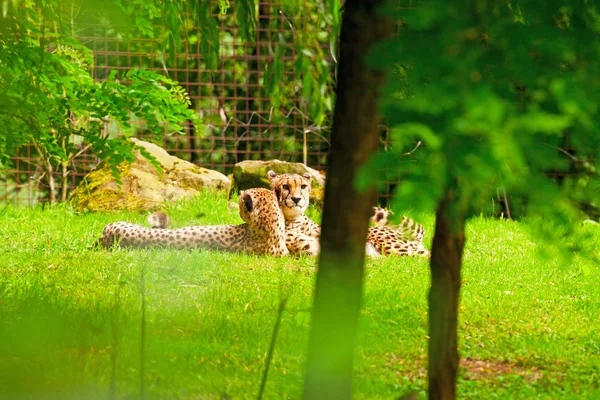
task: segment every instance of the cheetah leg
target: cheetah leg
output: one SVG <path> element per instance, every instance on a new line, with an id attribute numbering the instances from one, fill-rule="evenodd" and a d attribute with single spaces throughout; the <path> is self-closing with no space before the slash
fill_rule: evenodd
<path id="1" fill-rule="evenodd" d="M 301 256 L 299 255 L 316 256 L 319 254 L 320 248 L 319 240 L 313 237 L 304 234 L 300 234 L 293 232 L 286 232 L 286 245 L 291 255 Z"/>
<path id="2" fill-rule="evenodd" d="M 365 254 L 366 256 L 375 257 L 380 257 L 382 256 L 381 252 L 376 249 L 376 248 L 372 243 L 368 242 L 367 241 L 365 248 Z"/>

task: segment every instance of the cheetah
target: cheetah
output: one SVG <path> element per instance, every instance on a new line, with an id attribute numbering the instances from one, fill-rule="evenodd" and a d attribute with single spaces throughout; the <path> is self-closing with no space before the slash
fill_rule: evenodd
<path id="1" fill-rule="evenodd" d="M 394 214 L 391 210 L 387 210 L 383 208 L 379 207 L 373 207 L 373 215 L 370 219 L 370 222 L 378 226 L 384 226 L 388 225 L 390 215 Z"/>
<path id="2" fill-rule="evenodd" d="M 317 255 L 320 249 L 319 244 L 320 226 L 304 214 L 308 207 L 312 176 L 307 173 L 302 175 L 296 174 L 285 174 L 279 175 L 273 171 L 268 171 L 268 176 L 272 189 L 275 193 L 285 219 L 286 233 L 286 245 L 291 254 Z M 424 230 L 423 226 L 404 216 L 401 225 L 395 227 L 387 226 L 388 218 L 391 212 L 375 206 L 372 221 L 378 225 L 369 227 L 366 246 L 366 254 L 371 256 L 386 255 L 429 255 L 428 251 L 422 245 Z"/>
<path id="3" fill-rule="evenodd" d="M 388 221 L 388 217 L 392 212 L 378 207 L 374 207 L 374 215 L 370 221 L 376 220 L 376 226 L 371 226 L 368 231 L 367 237 L 367 241 L 372 244 L 383 256 L 392 255 L 416 255 L 429 256 L 430 252 L 425 248 L 422 242 L 424 235 L 424 227 L 415 221 L 403 215 L 400 225 L 387 225 Z M 385 213 L 385 217 L 379 218 L 382 211 Z"/>
<path id="4" fill-rule="evenodd" d="M 320 236 L 320 226 L 305 215 L 304 214 L 308 207 L 311 188 L 312 175 L 306 173 L 302 175 L 296 174 L 285 174 L 279 175 L 272 171 L 268 171 L 268 177 L 270 181 L 272 189 L 277 197 L 285 222 L 285 235 L 286 245 L 291 255 L 304 255 L 315 256 L 319 254 L 320 250 L 319 238 Z"/>
<path id="5" fill-rule="evenodd" d="M 153 212 L 148 216 L 147 220 L 150 225 L 155 229 L 166 229 L 170 223 L 170 218 L 166 213 L 160 212 Z"/>
<path id="6" fill-rule="evenodd" d="M 108 248 L 115 246 L 143 248 L 153 246 L 183 249 L 201 248 L 277 256 L 284 256 L 289 254 L 285 241 L 285 221 L 277 200 L 273 191 L 262 188 L 243 190 L 239 196 L 239 203 L 240 215 L 245 223 L 240 225 L 193 226 L 176 229 L 162 229 L 148 228 L 126 222 L 115 222 L 106 226 L 101 237 L 98 241 L 98 245 Z M 157 228 L 162 228 L 161 224 L 153 218 L 149 218 L 149 222 Z"/>
<path id="7" fill-rule="evenodd" d="M 317 256 L 320 250 L 320 225 L 313 221 L 304 214 L 309 204 L 309 199 L 311 188 L 312 177 L 308 172 L 302 175 L 296 174 L 285 174 L 279 175 L 272 171 L 268 171 L 268 177 L 271 183 L 271 187 L 278 199 L 285 219 L 286 229 L 286 244 L 291 255 L 302 255 Z M 378 256 L 381 254 L 368 242 L 365 250 L 367 256 Z"/>
<path id="8" fill-rule="evenodd" d="M 410 218 L 403 216 L 399 225 L 388 225 L 389 221 L 389 217 L 394 213 L 390 210 L 386 210 L 380 207 L 373 207 L 374 214 L 369 221 L 377 226 L 369 228 L 367 240 L 372 243 L 386 255 L 391 254 L 404 254 L 404 250 L 408 248 L 407 255 L 414 254 L 428 256 L 430 252 L 426 250 L 422 242 L 425 232 L 423 226 Z M 389 229 L 392 229 L 396 234 L 396 239 L 390 235 Z M 384 250 L 387 245 L 388 251 Z M 377 229 L 384 226 L 384 229 Z M 397 239 L 400 243 L 395 243 Z M 388 249 L 391 244 L 392 249 Z"/>

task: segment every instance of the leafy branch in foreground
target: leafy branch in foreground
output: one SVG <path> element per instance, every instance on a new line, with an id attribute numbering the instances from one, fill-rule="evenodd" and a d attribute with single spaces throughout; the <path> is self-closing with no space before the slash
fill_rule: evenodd
<path id="1" fill-rule="evenodd" d="M 402 23 L 403 31 L 398 38 L 382 43 L 371 59 L 377 65 L 386 64 L 394 73 L 381 102 L 392 129 L 392 150 L 374 156 L 358 184 L 366 186 L 377 171 L 385 170 L 388 178 L 403 179 L 394 200 L 397 209 L 411 207 L 429 211 L 436 210 L 436 224 L 431 261 L 432 283 L 429 300 L 429 399 L 451 399 L 455 397 L 458 361 L 457 342 L 458 301 L 461 282 L 462 251 L 465 243 L 465 220 L 482 210 L 481 206 L 494 187 L 501 187 L 513 195 L 525 197 L 527 215 L 538 214 L 555 223 L 544 225 L 557 242 L 563 229 L 582 219 L 576 202 L 597 198 L 598 179 L 592 159 L 600 145 L 599 110 L 600 96 L 600 17 L 595 7 L 587 2 L 558 1 L 544 4 L 532 0 L 501 2 L 471 0 L 457 3 L 435 1 L 423 4 L 408 14 L 391 6 L 386 12 L 395 15 Z M 573 161 L 559 150 L 565 142 L 588 167 L 585 179 L 572 175 L 559 184 L 545 174 L 550 170 L 569 173 Z M 425 148 L 409 160 L 403 155 L 416 139 L 424 140 Z"/>

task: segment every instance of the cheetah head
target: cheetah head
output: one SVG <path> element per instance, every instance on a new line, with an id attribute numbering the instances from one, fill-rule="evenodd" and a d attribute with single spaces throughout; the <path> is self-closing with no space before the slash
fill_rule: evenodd
<path id="1" fill-rule="evenodd" d="M 281 215 L 276 199 L 272 191 L 264 188 L 253 188 L 241 192 L 239 196 L 239 206 L 241 218 L 250 226 L 259 226 L 269 219 L 268 217 L 272 216 L 274 218 Z"/>
<path id="2" fill-rule="evenodd" d="M 283 174 L 279 175 L 272 171 L 268 171 L 268 177 L 271 183 L 271 188 L 275 193 L 281 209 L 286 220 L 295 220 L 303 215 L 308 207 L 311 188 L 312 177 L 308 172 L 302 175 L 296 174 Z"/>
<path id="3" fill-rule="evenodd" d="M 370 222 L 373 223 L 378 226 L 385 226 L 389 223 L 388 219 L 393 212 L 379 207 L 373 207 L 374 215 L 370 218 Z"/>

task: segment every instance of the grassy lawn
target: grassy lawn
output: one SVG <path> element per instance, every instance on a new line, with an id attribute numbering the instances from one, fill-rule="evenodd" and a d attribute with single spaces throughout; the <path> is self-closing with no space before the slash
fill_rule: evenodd
<path id="1" fill-rule="evenodd" d="M 256 399 L 273 328 L 281 300 L 287 298 L 264 399 L 300 399 L 315 269 L 315 259 L 277 259 L 206 251 L 128 250 L 107 251 L 89 249 L 107 223 L 121 219 L 145 224 L 145 215 L 120 213 L 115 215 L 79 214 L 64 206 L 29 209 L 0 208 L 0 399 L 67 399 L 138 398 L 140 391 L 140 362 L 142 342 L 141 277 L 144 271 L 145 302 L 144 389 L 148 398 L 223 399 Z M 600 398 L 600 289 L 598 265 L 579 256 L 564 257 L 557 246 L 545 247 L 544 257 L 525 224 L 479 218 L 468 223 L 461 304 L 460 327 L 461 367 L 458 398 L 583 399 Z M 424 399 L 426 382 L 428 263 L 424 258 L 386 258 L 367 261 L 364 302 L 355 367 L 355 399 L 394 399 L 409 390 L 417 390 Z M 169 207 L 174 225 L 241 223 L 237 210 L 229 211 L 227 200 L 208 193 L 197 200 Z M 600 242 L 600 227 L 591 225 L 580 228 L 590 234 L 580 247 L 594 251 Z M 433 216 L 415 216 L 427 226 L 426 245 L 429 249 L 433 230 Z"/>

